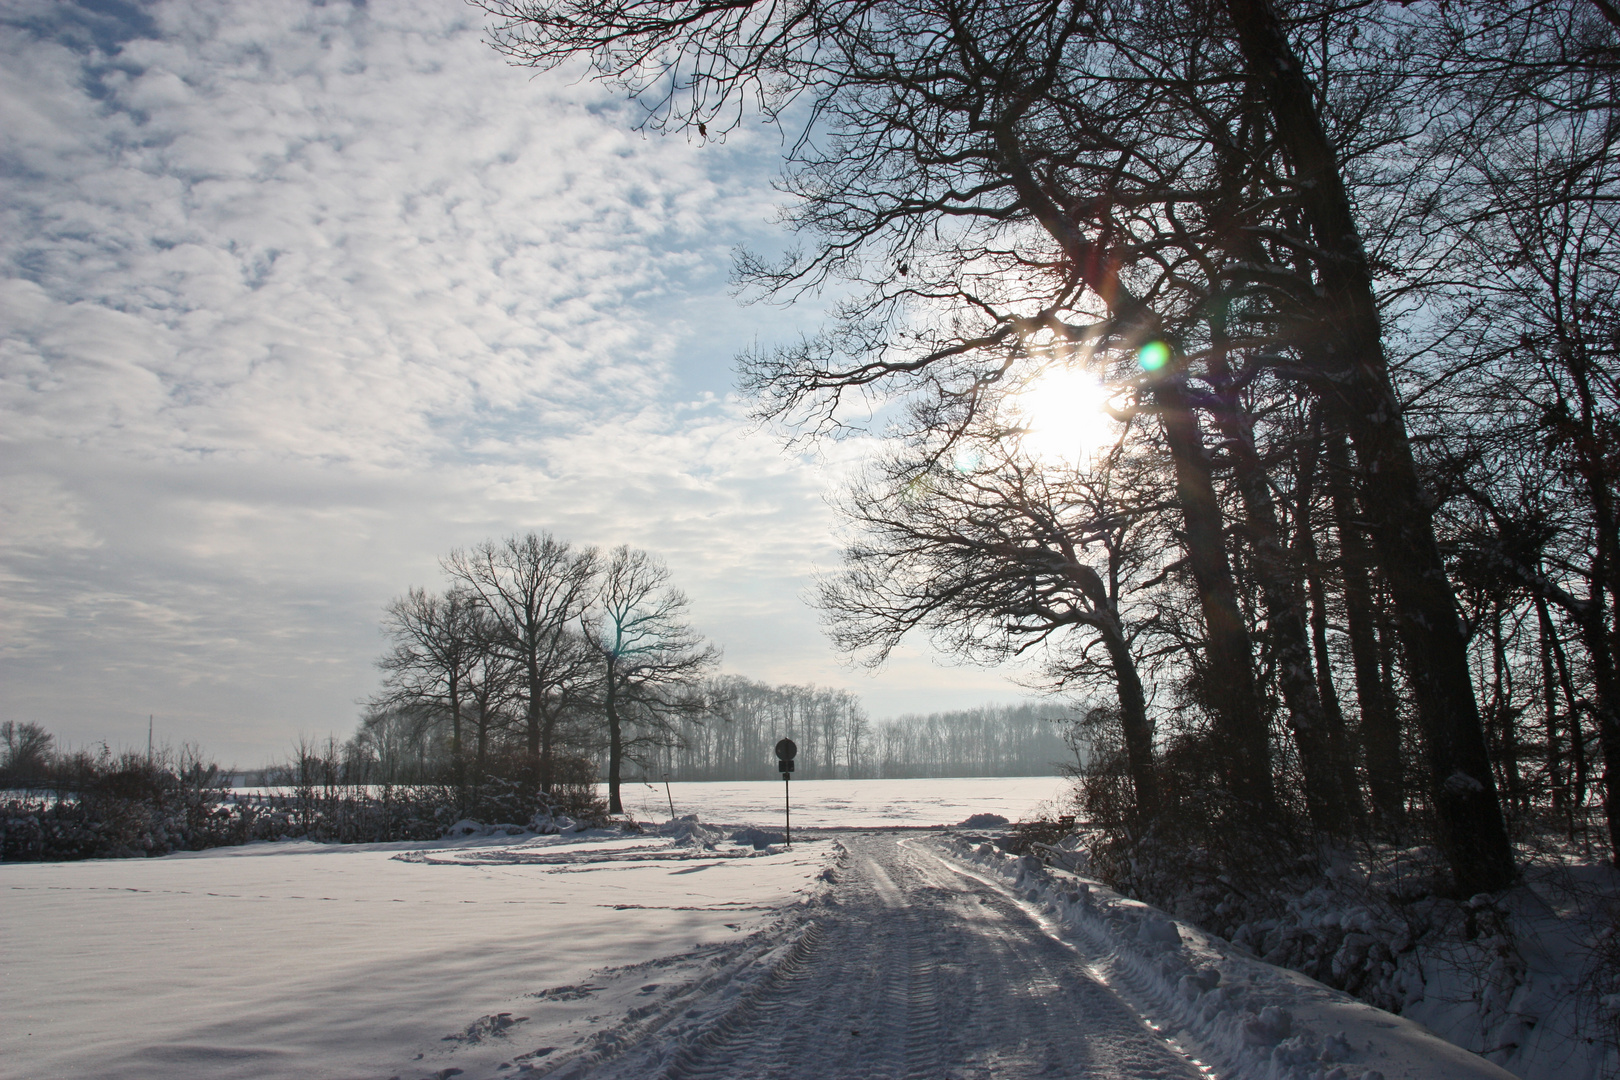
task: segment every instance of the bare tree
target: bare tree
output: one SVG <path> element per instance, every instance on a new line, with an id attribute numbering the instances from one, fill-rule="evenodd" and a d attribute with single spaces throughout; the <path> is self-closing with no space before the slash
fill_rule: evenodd
<path id="1" fill-rule="evenodd" d="M 9 784 L 25 784 L 43 781 L 51 760 L 54 736 L 37 723 L 26 721 L 0 723 L 0 749 L 4 750 L 0 762 L 0 776 Z"/>
<path id="2" fill-rule="evenodd" d="M 441 713 L 449 724 L 451 768 L 458 789 L 465 785 L 463 729 L 474 674 L 492 643 L 494 628 L 487 611 L 469 590 L 454 588 L 441 595 L 414 588 L 388 606 L 383 629 L 395 647 L 377 663 L 385 672 L 385 695 L 373 703 L 374 708 L 413 705 Z"/>
<path id="3" fill-rule="evenodd" d="M 483 784 L 490 775 L 491 756 L 500 742 L 515 728 L 521 730 L 524 699 L 520 692 L 523 670 L 509 655 L 494 647 L 494 640 L 490 637 L 475 666 L 469 673 L 467 695 L 473 730 L 473 770 L 478 783 Z"/>
<path id="4" fill-rule="evenodd" d="M 990 439 L 944 463 L 926 454 L 891 458 L 875 468 L 840 503 L 844 514 L 859 530 L 859 538 L 844 550 L 844 571 L 823 579 L 818 592 L 836 645 L 879 664 L 909 632 L 928 632 L 946 650 L 970 660 L 994 663 L 1045 652 L 1039 682 L 1052 689 L 1063 690 L 1101 682 L 1115 694 L 1137 812 L 1149 818 L 1160 809 L 1153 759 L 1153 732 L 1134 648 L 1139 629 L 1129 616 L 1132 589 L 1160 570 L 1162 547 L 1148 540 L 1148 522 L 1161 509 L 1159 493 L 1132 489 L 1124 480 L 1130 469 L 1083 471 L 1034 463 L 1011 439 Z"/>
<path id="5" fill-rule="evenodd" d="M 544 792 L 554 786 L 559 723 L 585 697 L 592 666 L 575 625 L 591 603 L 599 562 L 594 548 L 575 549 L 547 533 L 528 533 L 499 541 L 488 541 L 466 550 L 454 550 L 442 564 L 453 581 L 476 597 L 497 622 L 496 646 L 517 665 L 523 698 L 527 755 L 534 777 Z"/>
<path id="6" fill-rule="evenodd" d="M 598 670 L 598 698 L 608 733 L 609 813 L 622 813 L 621 778 L 624 761 L 645 758 L 643 751 L 670 741 L 675 735 L 674 719 L 703 712 L 705 705 L 699 692 L 704 675 L 718 662 L 719 652 L 686 622 L 689 602 L 683 593 L 669 585 L 670 575 L 664 563 L 645 552 L 624 546 L 614 549 L 601 569 L 600 584 L 590 613 L 582 625 Z"/>

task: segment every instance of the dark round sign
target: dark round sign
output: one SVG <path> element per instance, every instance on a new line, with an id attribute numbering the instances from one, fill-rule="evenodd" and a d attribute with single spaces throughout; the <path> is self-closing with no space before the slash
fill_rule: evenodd
<path id="1" fill-rule="evenodd" d="M 797 751 L 797 745 L 790 739 L 784 738 L 777 743 L 775 749 L 776 756 L 781 760 L 790 761 L 796 757 Z"/>

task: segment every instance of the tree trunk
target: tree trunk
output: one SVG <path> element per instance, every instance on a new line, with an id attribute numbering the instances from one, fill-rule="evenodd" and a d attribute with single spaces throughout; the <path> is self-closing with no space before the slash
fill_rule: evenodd
<path id="1" fill-rule="evenodd" d="M 616 674 L 611 659 L 608 665 L 604 701 L 604 709 L 609 729 L 609 758 L 608 777 L 610 814 L 623 814 L 623 808 L 620 791 L 623 754 L 623 744 L 621 726 L 616 697 Z"/>
<path id="2" fill-rule="evenodd" d="M 1102 629 L 1102 637 L 1114 669 L 1128 769 L 1131 774 L 1138 816 L 1145 819 L 1155 816 L 1162 807 L 1153 760 L 1152 730 L 1147 715 L 1144 692 L 1134 659 L 1127 643 L 1116 626 Z"/>
<path id="3" fill-rule="evenodd" d="M 525 727 L 528 779 L 532 782 L 539 782 L 541 758 L 542 700 L 543 691 L 536 656 L 531 648 L 526 658 L 528 691 L 525 713 Z"/>
<path id="4" fill-rule="evenodd" d="M 1592 509 L 1595 538 L 1588 588 L 1588 610 L 1578 617 L 1592 665 L 1600 743 L 1604 759 L 1604 798 L 1613 862 L 1620 866 L 1620 675 L 1616 669 L 1616 657 L 1620 652 L 1620 529 L 1612 487 L 1612 466 L 1604 453 L 1615 448 L 1600 430 L 1601 407 L 1592 390 L 1588 358 L 1580 343 L 1574 343 L 1569 352 L 1568 368 L 1581 409 L 1579 437 L 1574 440 L 1576 455 Z"/>
<path id="5" fill-rule="evenodd" d="M 545 709 L 540 726 L 541 733 L 538 778 L 541 791 L 549 795 L 553 792 L 555 784 L 555 731 L 557 719 L 554 709 Z"/>
<path id="6" fill-rule="evenodd" d="M 1252 421 L 1234 395 L 1223 393 L 1221 406 L 1214 410 L 1218 428 L 1225 437 L 1245 515 L 1245 523 L 1265 611 L 1266 629 L 1275 655 L 1278 680 L 1299 754 L 1308 813 L 1315 829 L 1328 834 L 1341 834 L 1347 826 L 1349 794 L 1342 788 L 1332 748 L 1332 732 L 1315 680 L 1304 603 L 1297 574 L 1286 555 L 1268 477 L 1255 447 Z M 1211 364 L 1217 374 L 1226 374 L 1224 363 Z"/>
<path id="7" fill-rule="evenodd" d="M 449 677 L 448 691 L 451 716 L 451 753 L 453 781 L 459 795 L 464 789 L 464 765 L 462 747 L 462 721 L 461 692 L 458 672 L 453 665 Z"/>
<path id="8" fill-rule="evenodd" d="M 1340 571 L 1345 600 L 1347 629 L 1360 714 L 1360 730 L 1369 793 L 1378 822 L 1387 828 L 1399 823 L 1403 815 L 1401 738 L 1396 710 L 1386 691 L 1379 652 L 1378 627 L 1366 540 L 1358 522 L 1351 479 L 1348 449 L 1342 431 L 1331 430 L 1326 437 L 1328 483 L 1340 548 Z"/>
<path id="9" fill-rule="evenodd" d="M 1587 769 L 1585 739 L 1581 717 L 1581 709 L 1576 696 L 1567 658 L 1561 641 L 1553 633 L 1550 642 L 1554 664 L 1569 712 L 1569 729 L 1572 783 L 1571 800 L 1571 839 L 1573 840 L 1573 813 L 1584 809 L 1589 783 Z M 1544 624 L 1550 631 L 1553 626 L 1549 617 Z"/>
<path id="10" fill-rule="evenodd" d="M 1560 744 L 1558 700 L 1559 694 L 1552 654 L 1552 638 L 1554 630 L 1548 605 L 1544 597 L 1536 593 L 1532 596 L 1538 619 L 1538 640 L 1545 733 L 1547 768 L 1551 798 L 1551 808 L 1555 817 L 1569 811 L 1569 765 Z"/>
<path id="11" fill-rule="evenodd" d="M 1269 0 L 1225 0 L 1250 77 L 1267 102 L 1280 146 L 1292 164 L 1299 200 L 1317 247 L 1328 254 L 1318 262 L 1333 399 L 1329 403 L 1329 418 L 1343 418 L 1365 470 L 1364 481 L 1375 544 L 1396 605 L 1407 670 L 1425 735 L 1425 750 L 1439 846 L 1448 861 L 1457 890 L 1463 894 L 1501 890 L 1513 882 L 1515 870 L 1474 695 L 1454 599 L 1433 529 L 1432 513 L 1418 480 L 1401 412 L 1389 377 L 1371 274 L 1333 148 L 1316 107 L 1317 98 Z"/>
<path id="12" fill-rule="evenodd" d="M 1500 598 L 1493 605 L 1491 620 L 1492 663 L 1492 697 L 1488 714 L 1492 721 L 1486 728 L 1495 738 L 1495 754 L 1500 769 L 1507 813 L 1512 814 L 1521 810 L 1522 787 L 1518 758 L 1518 739 L 1512 702 L 1513 692 L 1503 624 L 1505 614 Z"/>
<path id="13" fill-rule="evenodd" d="M 1364 814 L 1355 776 L 1348 729 L 1332 674 L 1332 660 L 1327 637 L 1327 604 L 1325 587 L 1320 569 L 1314 566 L 1308 573 L 1307 585 L 1311 608 L 1311 631 L 1318 691 L 1328 726 L 1330 749 L 1339 786 L 1347 801 L 1347 813 L 1358 819 Z"/>
<path id="14" fill-rule="evenodd" d="M 1604 761 L 1603 790 L 1612 861 L 1620 863 L 1620 697 L 1620 687 L 1602 604 L 1588 601 L 1587 609 L 1578 620 L 1582 638 L 1589 654 L 1594 692 L 1593 710 L 1598 726 L 1599 744 Z"/>
<path id="15" fill-rule="evenodd" d="M 488 773 L 487 757 L 489 737 L 489 721 L 488 702 L 487 697 L 479 704 L 479 713 L 476 725 L 475 775 L 477 783 L 481 786 Z"/>
<path id="16" fill-rule="evenodd" d="M 1321 454 L 1324 432 L 1318 415 L 1312 425 L 1307 443 L 1300 451 L 1303 459 L 1298 486 L 1299 496 L 1296 517 L 1300 560 L 1305 570 L 1312 650 L 1314 655 L 1317 693 L 1326 723 L 1334 776 L 1348 818 L 1360 819 L 1362 812 L 1345 722 L 1332 673 L 1332 663 L 1327 640 L 1327 600 L 1316 539 L 1313 509 L 1317 490 L 1318 460 Z"/>
<path id="17" fill-rule="evenodd" d="M 1229 301 L 1217 292 L 1205 309 L 1211 336 L 1207 366 L 1216 388 L 1212 418 L 1223 437 L 1244 511 L 1244 527 L 1263 606 L 1267 640 L 1274 654 L 1276 675 L 1299 756 L 1308 813 L 1314 829 L 1329 835 L 1342 834 L 1348 823 L 1352 787 L 1344 783 L 1335 749 L 1335 731 L 1315 676 L 1306 605 L 1297 562 L 1290 558 L 1272 494 L 1270 475 L 1257 450 L 1253 415 L 1245 408 L 1230 366 Z M 1222 245 L 1239 267 L 1265 264 L 1269 258 L 1233 220 L 1228 220 Z M 1237 188 L 1242 171 L 1232 151 L 1218 152 L 1224 177 L 1222 207 L 1242 203 Z M 1313 439 L 1310 446 L 1301 448 L 1301 510 L 1308 510 L 1316 452 Z M 1227 145 L 1235 147 L 1242 138 L 1229 131 L 1224 133 Z M 1308 521 L 1300 529 L 1309 543 Z M 1344 742 L 1341 721 L 1336 742 Z"/>
<path id="18" fill-rule="evenodd" d="M 1275 807 L 1267 722 L 1260 699 L 1251 646 L 1226 553 L 1221 513 L 1213 484 L 1212 471 L 1197 418 L 1173 373 L 1153 387 L 1174 466 L 1178 499 L 1184 515 L 1186 544 L 1206 626 L 1206 675 L 1216 727 L 1215 752 L 1218 756 L 1229 793 L 1258 813 L 1272 813 Z"/>

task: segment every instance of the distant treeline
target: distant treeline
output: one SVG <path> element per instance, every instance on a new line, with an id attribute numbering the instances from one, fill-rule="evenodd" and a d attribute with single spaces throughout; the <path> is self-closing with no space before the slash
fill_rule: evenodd
<path id="1" fill-rule="evenodd" d="M 1053 775 L 1073 756 L 1064 739 L 1063 708 L 1030 704 L 998 705 L 926 714 L 911 714 L 875 722 L 868 719 L 858 697 L 848 691 L 805 686 L 769 685 L 736 676 L 711 681 L 706 695 L 714 704 L 712 716 L 689 719 L 680 726 L 679 741 L 648 762 L 647 776 L 679 780 L 750 780 L 776 777 L 773 746 L 781 737 L 793 738 L 799 749 L 795 779 Z"/>
<path id="2" fill-rule="evenodd" d="M 693 690 L 703 709 L 688 711 L 652 738 L 640 739 L 625 772 L 627 780 L 668 777 L 675 781 L 763 780 L 777 777 L 773 748 L 780 738 L 793 738 L 799 749 L 794 779 L 1055 775 L 1076 759 L 1064 736 L 1073 722 L 1062 704 L 992 705 L 873 721 L 867 715 L 858 696 L 846 690 L 805 685 L 773 685 L 734 675 L 706 679 Z M 360 783 L 445 783 L 454 773 L 449 727 L 441 710 L 420 707 L 372 711 L 340 753 L 344 777 Z M 570 777 L 575 783 L 608 775 L 608 747 L 584 724 L 572 728 Z M 521 772 L 521 747 L 494 741 L 486 765 L 487 775 L 515 775 Z M 264 774 L 266 783 L 280 783 L 282 774 L 273 768 Z"/>

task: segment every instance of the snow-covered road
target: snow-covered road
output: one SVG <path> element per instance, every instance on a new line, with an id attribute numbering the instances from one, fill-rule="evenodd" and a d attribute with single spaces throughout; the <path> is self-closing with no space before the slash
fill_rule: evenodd
<path id="1" fill-rule="evenodd" d="M 732 1008 L 675 1049 L 666 1043 L 632 1051 L 591 1071 L 573 1067 L 557 1074 L 628 1080 L 649 1077 L 838 1080 L 915 1077 L 933 1080 L 1020 1080 L 1027 1077 L 1076 1077 L 1151 1080 L 1208 1076 L 1145 1024 L 1127 1003 L 1090 975 L 1076 951 L 1053 936 L 1006 891 L 944 861 L 927 843 L 879 834 L 849 837 L 834 873 L 836 883 L 814 908 L 814 922 L 797 951 Z"/>

